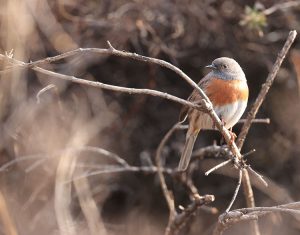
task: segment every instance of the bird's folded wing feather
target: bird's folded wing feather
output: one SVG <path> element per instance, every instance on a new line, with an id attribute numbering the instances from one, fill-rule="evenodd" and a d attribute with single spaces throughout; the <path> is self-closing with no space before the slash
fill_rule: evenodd
<path id="1" fill-rule="evenodd" d="M 198 91 L 197 90 L 193 90 L 193 91 L 190 96 L 189 96 L 187 100 L 193 103 L 200 105 L 201 103 L 202 98 Z M 209 75 L 208 73 L 204 78 L 202 78 L 198 84 L 198 85 L 205 93 L 205 89 L 210 79 L 212 79 Z M 185 106 L 183 106 L 180 112 L 179 119 L 180 122 L 184 121 L 186 118 L 190 109 L 189 107 Z"/>

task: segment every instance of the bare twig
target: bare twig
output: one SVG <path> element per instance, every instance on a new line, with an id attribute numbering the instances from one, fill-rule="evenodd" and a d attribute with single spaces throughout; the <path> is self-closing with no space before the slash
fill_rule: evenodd
<path id="1" fill-rule="evenodd" d="M 65 153 L 68 152 L 76 153 L 81 152 L 88 152 L 97 153 L 115 162 L 124 167 L 129 167 L 128 163 L 123 159 L 116 154 L 99 147 L 87 146 L 82 146 L 84 147 L 79 147 L 67 148 L 53 152 L 51 155 L 60 155 Z M 19 162 L 31 160 L 38 160 L 40 165 L 42 160 L 46 160 L 50 157 L 49 154 L 45 153 L 41 153 L 41 154 L 30 155 L 26 156 L 21 156 L 14 159 L 4 164 L 0 167 L 0 172 L 4 171 L 11 166 Z M 36 163 L 35 166 L 30 166 L 26 171 L 30 170 L 29 171 L 36 167 Z"/>
<path id="2" fill-rule="evenodd" d="M 237 140 L 237 145 L 239 149 L 241 149 L 245 140 L 247 134 L 251 126 L 251 122 L 255 117 L 262 103 L 272 84 L 287 53 L 291 45 L 295 39 L 297 34 L 295 30 L 290 32 L 286 41 L 282 49 L 278 55 L 275 63 L 272 69 L 267 78 L 266 83 L 262 85 L 262 88 L 259 94 L 250 111 L 247 116 L 247 120 L 244 124 L 240 133 Z M 248 207 L 255 207 L 255 204 L 249 175 L 247 170 L 243 168 L 243 182 L 245 195 Z M 253 221 L 253 228 L 256 235 L 260 234 L 257 221 Z"/>
<path id="3" fill-rule="evenodd" d="M 36 155 L 24 156 L 16 158 L 4 164 L 0 167 L 0 172 L 4 171 L 10 167 L 11 166 L 19 162 L 30 160 L 43 159 L 44 159 L 44 154 L 38 154 Z"/>
<path id="4" fill-rule="evenodd" d="M 194 196 L 198 194 L 199 194 L 197 187 L 194 184 L 190 174 L 189 175 L 189 171 L 185 171 L 187 172 L 179 172 L 181 173 L 174 176 L 178 176 L 178 180 L 182 183 L 185 188 L 186 186 L 186 192 L 187 190 L 190 198 L 190 200 L 194 200 Z"/>
<path id="5" fill-rule="evenodd" d="M 241 212 L 244 214 L 248 214 L 252 213 L 258 215 L 258 216 L 263 215 L 265 215 L 265 213 L 272 212 L 281 212 L 285 213 L 294 214 L 300 215 L 300 210 L 287 208 L 280 206 L 275 207 L 264 207 L 246 208 L 235 210 Z"/>
<path id="6" fill-rule="evenodd" d="M 262 86 L 261 90 L 256 100 L 252 106 L 251 110 L 248 112 L 247 116 L 247 120 L 244 124 L 240 133 L 237 140 L 237 145 L 239 149 L 241 149 L 244 143 L 246 137 L 251 126 L 252 120 L 254 120 L 257 113 L 269 90 L 272 84 L 286 55 L 295 39 L 297 34 L 295 30 L 290 32 L 286 41 L 283 47 L 278 55 L 275 63 L 265 82 Z"/>
<path id="7" fill-rule="evenodd" d="M 193 153 L 193 157 L 196 158 L 203 159 L 204 157 L 208 157 L 219 158 L 224 157 L 225 159 L 232 158 L 232 154 L 228 148 L 223 146 L 213 145 L 205 147 L 204 147 L 194 151 Z"/>
<path id="8" fill-rule="evenodd" d="M 232 159 L 230 159 L 228 160 L 223 162 L 217 165 L 209 170 L 205 172 L 206 177 L 207 176 L 214 171 L 230 163 L 231 161 L 232 163 Z"/>
<path id="9" fill-rule="evenodd" d="M 36 66 L 36 64 L 42 64 L 48 62 L 46 61 L 53 62 L 62 59 L 69 56 L 74 55 L 73 53 L 77 54 L 83 50 L 83 52 L 87 52 L 85 48 L 80 50 L 78 49 L 73 51 L 62 54 L 55 57 L 50 57 L 40 61 L 28 63 L 26 63 L 10 58 L 6 57 L 2 54 L 0 54 L 0 58 L 9 60 L 10 62 L 23 68 L 31 68 L 36 71 L 51 77 L 55 77 L 60 79 L 69 81 L 80 84 L 98 88 L 131 94 L 149 95 L 162 98 L 184 105 L 201 110 L 203 111 L 203 107 L 197 104 L 195 104 L 167 93 L 149 89 L 145 89 L 129 88 L 111 85 L 106 84 L 99 82 L 91 81 L 83 79 L 78 78 L 73 76 L 66 75 L 41 68 Z M 94 52 L 93 49 L 96 50 L 101 54 L 107 54 L 111 49 L 102 49 L 90 48 L 90 52 Z M 138 56 L 140 56 L 133 53 L 128 53 Z"/>
<path id="10" fill-rule="evenodd" d="M 263 118 L 261 119 L 256 119 L 252 120 L 252 123 L 255 124 L 270 124 L 270 118 Z M 238 124 L 244 123 L 248 120 L 246 119 L 240 119 L 238 122 Z M 181 125 L 181 129 L 187 129 L 188 127 L 188 125 Z"/>
<path id="11" fill-rule="evenodd" d="M 255 203 L 252 186 L 251 183 L 248 171 L 246 169 L 242 169 L 243 177 L 243 181 L 242 179 L 243 185 L 243 187 L 245 195 L 247 207 L 255 207 Z M 260 232 L 259 227 L 257 221 L 251 221 L 250 224 L 252 224 L 252 229 L 254 234 L 256 235 L 260 235 Z"/>
<path id="12" fill-rule="evenodd" d="M 152 166 L 145 166 L 141 167 L 135 166 L 126 166 L 128 167 L 120 166 L 109 166 L 105 165 L 101 167 L 101 169 L 86 173 L 82 174 L 81 174 L 78 176 L 73 177 L 72 180 L 63 182 L 66 183 L 70 183 L 73 181 L 79 180 L 83 178 L 99 175 L 105 174 L 109 174 L 130 172 L 147 173 L 147 174 L 152 173 L 157 173 L 158 171 L 158 167 Z M 177 173 L 179 173 L 175 170 L 170 168 L 163 168 L 162 171 L 164 173 L 171 175 Z"/>
<path id="13" fill-rule="evenodd" d="M 270 118 L 265 118 L 261 119 L 254 119 L 250 122 L 254 124 L 255 123 L 260 124 L 258 123 L 265 124 L 270 124 Z M 246 119 L 241 119 L 237 122 L 240 123 L 244 123 L 248 120 Z"/>
<path id="14" fill-rule="evenodd" d="M 251 221 L 255 221 L 259 218 L 255 215 L 250 215 L 240 216 L 240 213 L 232 213 L 231 211 L 227 214 L 233 214 L 233 216 L 225 221 L 225 223 L 221 218 L 220 220 L 221 215 L 219 218 L 219 221 L 213 232 L 213 235 L 222 235 L 225 230 L 229 228 L 236 223 L 244 221 L 248 221 L 253 222 Z"/>
<path id="15" fill-rule="evenodd" d="M 296 0 L 298 1 L 290 1 L 276 4 L 271 7 L 264 10 L 263 13 L 266 15 L 270 15 L 277 11 L 278 10 L 283 10 L 294 7 L 300 6 L 300 1 Z"/>
<path id="16" fill-rule="evenodd" d="M 253 220 L 257 220 L 259 218 L 258 217 L 266 215 L 270 213 L 286 213 L 294 215 L 300 215 L 300 202 L 295 202 L 293 203 L 285 204 L 277 206 L 269 207 L 264 207 L 244 208 L 235 210 L 224 213 L 219 216 L 219 222 L 213 233 L 215 235 L 221 235 L 223 232 L 234 224 L 237 223 L 244 221 L 248 221 L 253 222 Z"/>
<path id="17" fill-rule="evenodd" d="M 20 66 L 24 68 L 31 68 L 36 71 L 50 76 L 77 83 L 109 90 L 128 93 L 131 94 L 143 94 L 155 96 L 171 100 L 180 104 L 199 109 L 208 113 L 212 119 L 214 123 L 217 128 L 222 134 L 226 142 L 230 147 L 233 154 L 235 156 L 240 160 L 242 157 L 235 143 L 231 143 L 231 136 L 227 129 L 226 129 L 214 110 L 211 103 L 209 99 L 200 87 L 190 78 L 181 70 L 177 67 L 165 61 L 157 59 L 123 51 L 116 50 L 108 41 L 109 49 L 87 48 L 81 48 L 58 55 L 59 56 L 49 57 L 44 59 L 29 63 L 25 63 L 12 58 L 6 56 L 0 53 L 0 58 L 4 59 L 13 64 Z M 57 73 L 38 67 L 40 65 L 47 63 L 49 63 L 82 53 L 86 53 L 86 52 L 99 54 L 112 55 L 129 58 L 136 60 L 142 61 L 148 63 L 156 64 L 169 69 L 173 71 L 190 84 L 194 89 L 198 91 L 202 98 L 201 106 L 191 103 L 187 101 L 171 95 L 161 92 L 153 90 L 147 89 L 139 89 L 120 87 L 106 84 L 98 82 L 89 81 L 71 76 L 61 74 Z"/>
<path id="18" fill-rule="evenodd" d="M 243 176 L 242 171 L 243 170 L 239 170 L 239 174 L 238 183 L 233 196 L 231 201 L 229 205 L 226 210 L 226 212 L 229 212 L 233 204 L 236 199 L 237 195 L 241 185 L 242 179 L 242 174 Z"/>
<path id="19" fill-rule="evenodd" d="M 163 148 L 168 140 L 181 123 L 176 123 L 166 134 L 161 141 L 157 149 L 155 158 L 156 164 L 158 168 L 158 175 L 160 180 L 160 184 L 165 198 L 167 202 L 169 210 L 169 217 L 168 224 L 166 228 L 165 233 L 167 235 L 171 234 L 171 229 L 170 227 L 176 215 L 175 202 L 174 204 L 173 194 L 168 190 L 166 182 L 162 170 L 163 168 L 161 160 L 161 155 Z"/>
<path id="20" fill-rule="evenodd" d="M 193 215 L 194 216 L 198 209 L 202 206 L 212 202 L 216 199 L 215 198 L 213 195 L 208 195 L 200 196 L 197 194 L 198 195 L 194 195 L 194 199 L 192 203 L 184 209 L 181 213 L 176 215 L 172 222 L 170 226 L 170 234 L 176 234 L 180 231 L 179 230 L 183 228 L 190 219 Z"/>
<path id="21" fill-rule="evenodd" d="M 198 190 L 193 181 L 192 176 L 193 169 L 194 164 L 191 164 L 187 170 L 188 171 L 184 172 L 180 171 L 180 174 L 178 174 L 178 171 L 175 172 L 175 174 L 173 174 L 182 184 L 186 189 L 187 192 L 188 190 L 189 197 L 191 201 L 194 201 L 195 197 L 195 195 L 199 195 L 199 194 Z M 202 210 L 212 214 L 216 214 L 218 213 L 218 209 L 216 207 L 212 207 L 204 205 L 201 208 Z M 177 170 L 177 168 L 175 169 Z M 184 208 L 183 209 L 184 211 Z"/>
<path id="22" fill-rule="evenodd" d="M 263 176 L 256 172 L 252 172 L 253 169 L 249 166 L 245 167 L 253 174 L 257 174 L 260 176 L 255 177 L 252 183 L 256 188 L 271 198 L 276 202 L 281 203 L 285 203 L 293 201 L 293 199 L 290 195 L 288 191 L 278 184 L 270 179 L 266 176 Z M 191 165 L 188 170 L 191 175 L 193 170 L 199 171 L 198 163 L 197 160 L 210 159 L 220 159 L 224 160 L 228 159 L 231 153 L 229 149 L 222 146 L 213 145 L 204 147 L 194 151 L 192 160 Z M 223 174 L 227 172 L 225 175 L 231 177 L 236 178 L 234 172 L 230 171 L 224 171 L 224 170 L 218 173 Z M 262 184 L 265 180 L 266 184 Z M 256 180 L 261 177 L 261 180 Z M 265 187 L 267 183 L 268 187 Z M 248 152 L 251 153 L 252 151 Z"/>
<path id="23" fill-rule="evenodd" d="M 259 173 L 254 170 L 253 169 L 251 166 L 248 166 L 247 169 L 258 178 L 260 178 L 260 183 L 261 181 L 264 185 L 265 186 L 266 186 L 267 188 L 268 184 L 264 179 L 263 176 L 259 174 Z"/>
<path id="24" fill-rule="evenodd" d="M 243 154 L 243 156 L 244 158 L 256 152 L 256 149 L 253 149 L 249 151 L 248 152 Z"/>
<path id="25" fill-rule="evenodd" d="M 37 102 L 38 103 L 40 103 L 40 96 L 47 91 L 51 89 L 55 88 L 57 87 L 53 84 L 50 84 L 40 90 L 37 94 L 36 96 Z"/>

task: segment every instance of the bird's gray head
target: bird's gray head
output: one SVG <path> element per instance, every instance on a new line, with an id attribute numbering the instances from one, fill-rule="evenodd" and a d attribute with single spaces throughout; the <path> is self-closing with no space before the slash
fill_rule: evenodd
<path id="1" fill-rule="evenodd" d="M 246 80 L 245 74 L 239 64 L 233 59 L 226 57 L 221 57 L 214 60 L 211 65 L 205 66 L 212 69 L 211 75 L 213 76 L 216 75 L 222 79 L 229 80 L 235 80 L 233 79 L 242 80 Z"/>

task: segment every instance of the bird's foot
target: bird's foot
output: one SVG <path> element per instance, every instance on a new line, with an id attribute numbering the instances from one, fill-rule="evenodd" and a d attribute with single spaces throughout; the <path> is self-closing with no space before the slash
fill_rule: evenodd
<path id="1" fill-rule="evenodd" d="M 237 137 L 237 136 L 232 130 L 232 128 L 229 129 L 230 139 L 230 145 L 234 144 L 233 143 L 234 141 L 235 143 L 235 141 Z"/>

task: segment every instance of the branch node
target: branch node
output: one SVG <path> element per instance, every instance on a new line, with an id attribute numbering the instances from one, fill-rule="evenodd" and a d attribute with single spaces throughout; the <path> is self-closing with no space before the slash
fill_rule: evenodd
<path id="1" fill-rule="evenodd" d="M 114 51 L 116 49 L 111 45 L 110 41 L 107 41 L 108 47 L 109 45 L 109 50 Z"/>

